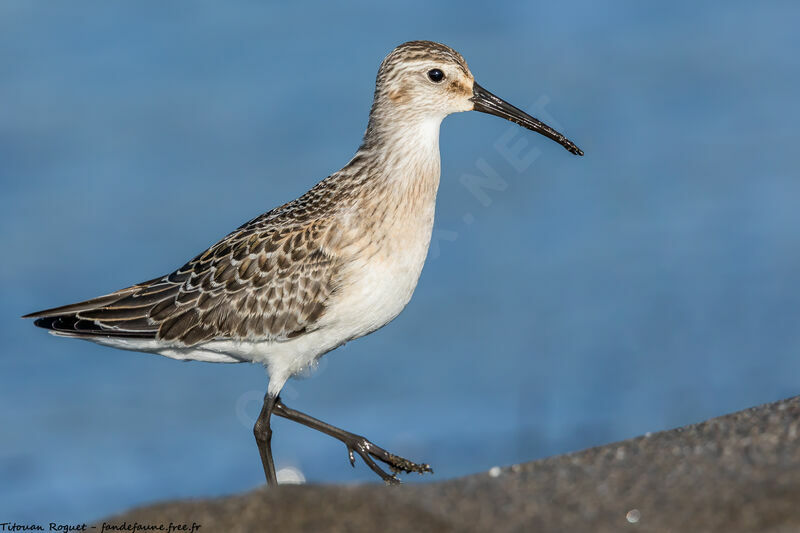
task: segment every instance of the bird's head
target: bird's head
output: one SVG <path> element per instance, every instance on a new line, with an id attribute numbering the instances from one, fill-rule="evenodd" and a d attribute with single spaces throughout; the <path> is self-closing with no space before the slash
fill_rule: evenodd
<path id="1" fill-rule="evenodd" d="M 374 119 L 379 114 L 382 122 L 440 121 L 450 113 L 474 110 L 499 116 L 555 140 L 573 154 L 584 155 L 581 150 L 561 134 L 545 124 L 487 91 L 476 82 L 463 57 L 449 46 L 430 41 L 411 41 L 398 46 L 383 61 L 378 72 L 372 114 Z"/>

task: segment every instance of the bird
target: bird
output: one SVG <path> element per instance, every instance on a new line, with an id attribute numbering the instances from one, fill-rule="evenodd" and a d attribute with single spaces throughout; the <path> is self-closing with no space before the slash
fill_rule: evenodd
<path id="1" fill-rule="evenodd" d="M 251 362 L 265 365 L 269 383 L 253 431 L 267 485 L 278 485 L 272 451 L 271 415 L 280 416 L 331 436 L 345 444 L 350 463 L 355 467 L 355 454 L 387 484 L 399 483 L 397 473 L 433 473 L 430 464 L 413 462 L 381 448 L 359 434 L 343 430 L 287 406 L 279 396 L 287 380 L 312 368 L 320 357 L 346 343 L 376 331 L 397 317 L 412 297 L 425 262 L 431 238 L 440 176 L 439 132 L 442 121 L 449 114 L 473 110 L 501 117 L 555 141 L 571 153 L 582 157 L 583 152 L 562 134 L 478 85 L 463 56 L 447 45 L 431 41 L 409 41 L 394 48 L 380 63 L 366 131 L 354 156 L 342 169 L 326 177 L 300 197 L 248 221 L 173 272 L 103 296 L 25 315 L 56 336 L 81 339 L 119 349 L 153 353 L 174 359 L 222 363 Z"/>

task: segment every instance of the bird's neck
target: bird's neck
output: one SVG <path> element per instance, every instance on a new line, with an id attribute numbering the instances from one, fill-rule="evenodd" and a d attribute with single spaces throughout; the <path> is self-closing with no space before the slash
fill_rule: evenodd
<path id="1" fill-rule="evenodd" d="M 370 117 L 369 125 L 356 158 L 369 163 L 372 167 L 370 174 L 386 185 L 391 185 L 399 188 L 410 187 L 417 190 L 420 186 L 432 187 L 434 195 L 438 187 L 440 170 L 439 134 L 442 117 L 404 117 L 406 120 L 392 120 L 391 115 L 382 115 L 376 116 L 374 112 Z"/>
<path id="2" fill-rule="evenodd" d="M 352 160 L 344 168 L 327 179 L 336 182 L 335 188 L 340 191 L 335 210 L 341 218 L 340 231 L 335 235 L 336 245 L 345 257 L 350 249 L 355 255 L 367 245 L 388 254 L 408 248 L 412 242 L 420 247 L 420 269 L 432 230 L 440 172 L 439 146 L 438 142 L 440 121 L 421 121 L 379 126 L 372 119 L 362 145 Z"/>
<path id="3" fill-rule="evenodd" d="M 347 200 L 339 202 L 340 212 L 347 216 L 359 214 L 347 224 L 359 222 L 352 227 L 361 235 L 368 233 L 379 240 L 393 233 L 399 228 L 406 232 L 420 235 L 420 241 L 427 241 L 432 227 L 440 175 L 439 138 L 440 120 L 426 120 L 380 125 L 371 119 L 363 144 L 349 164 L 330 178 L 339 182 Z M 363 223 L 369 226 L 369 230 L 360 227 Z"/>

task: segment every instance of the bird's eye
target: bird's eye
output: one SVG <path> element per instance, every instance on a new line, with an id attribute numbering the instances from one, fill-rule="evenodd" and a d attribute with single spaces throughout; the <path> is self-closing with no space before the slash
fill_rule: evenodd
<path id="1" fill-rule="evenodd" d="M 428 77 L 432 82 L 437 83 L 441 82 L 445 78 L 443 71 L 439 69 L 432 69 L 427 72 Z"/>

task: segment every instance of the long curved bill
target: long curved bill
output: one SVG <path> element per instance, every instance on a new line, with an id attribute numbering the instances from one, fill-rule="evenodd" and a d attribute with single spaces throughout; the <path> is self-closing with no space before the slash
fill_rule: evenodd
<path id="1" fill-rule="evenodd" d="M 542 122 L 496 96 L 474 82 L 472 100 L 474 104 L 474 110 L 501 117 L 545 136 L 557 142 L 574 155 L 584 156 L 584 152 L 562 134 Z"/>

